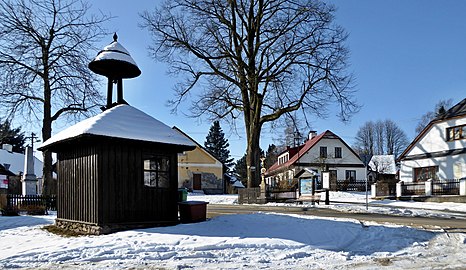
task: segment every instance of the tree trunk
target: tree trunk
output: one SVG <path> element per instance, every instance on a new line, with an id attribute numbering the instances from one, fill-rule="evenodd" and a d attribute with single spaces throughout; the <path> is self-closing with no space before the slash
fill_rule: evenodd
<path id="1" fill-rule="evenodd" d="M 258 187 L 260 183 L 260 148 L 259 141 L 260 135 L 259 137 L 260 130 L 251 130 L 249 134 L 247 134 L 247 147 L 246 154 L 247 152 L 246 158 L 247 172 L 248 184 L 248 188 L 254 187 Z"/>
<path id="2" fill-rule="evenodd" d="M 51 94 L 49 82 L 46 80 L 44 84 L 44 112 L 42 132 L 42 138 L 43 142 L 50 138 L 52 133 L 52 127 L 51 104 Z M 43 172 L 42 195 L 52 195 L 52 189 L 51 191 L 53 181 L 52 170 L 52 152 L 49 150 L 43 150 Z"/>

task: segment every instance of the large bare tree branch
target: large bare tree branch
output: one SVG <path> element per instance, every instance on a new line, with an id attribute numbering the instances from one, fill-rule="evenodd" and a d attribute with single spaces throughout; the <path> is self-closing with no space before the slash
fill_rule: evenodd
<path id="1" fill-rule="evenodd" d="M 344 45 L 347 35 L 342 28 L 334 24 L 334 7 L 323 2 L 314 0 L 243 0 L 221 1 L 199 0 L 173 0 L 166 1 L 152 12 L 147 11 L 142 14 L 142 27 L 148 28 L 154 42 L 149 49 L 153 57 L 157 60 L 169 62 L 171 73 L 185 75 L 182 83 L 177 84 L 174 109 L 192 93 L 200 91 L 200 85 L 204 86 L 203 93 L 192 100 L 191 115 L 197 117 L 203 114 L 212 118 L 225 117 L 233 118 L 241 115 L 245 125 L 248 143 L 247 147 L 247 166 L 256 166 L 258 159 L 259 139 L 262 126 L 266 123 L 275 121 L 295 111 L 323 116 L 331 103 L 339 104 L 339 117 L 346 119 L 358 110 L 358 106 L 353 99 L 352 76 L 347 71 L 347 50 Z"/>
<path id="2" fill-rule="evenodd" d="M 41 125 L 43 142 L 52 136 L 52 123 L 62 116 L 74 116 L 78 118 L 86 113 L 95 111 L 96 105 L 102 103 L 102 97 L 97 89 L 97 80 L 95 75 L 86 67 L 91 58 L 90 51 L 95 51 L 93 44 L 106 34 L 100 25 L 110 18 L 102 14 L 98 16 L 88 15 L 90 5 L 80 0 L 5 0 L 0 2 L 0 91 L 1 113 L 10 118 L 23 116 L 30 120 L 40 119 Z M 44 193 L 49 194 L 48 186 L 51 180 L 51 164 L 52 160 L 50 151 L 44 151 Z"/>

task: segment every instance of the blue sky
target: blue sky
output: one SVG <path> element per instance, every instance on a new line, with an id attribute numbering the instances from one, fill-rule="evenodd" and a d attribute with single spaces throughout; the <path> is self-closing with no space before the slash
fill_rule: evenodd
<path id="1" fill-rule="evenodd" d="M 356 98 L 363 107 L 359 113 L 355 115 L 349 123 L 343 123 L 333 116 L 336 111 L 326 119 L 316 119 L 312 121 L 313 128 L 319 132 L 331 130 L 352 146 L 357 129 L 367 121 L 390 119 L 396 122 L 406 133 L 411 141 L 416 135 L 414 129 L 422 114 L 432 109 L 440 99 L 452 99 L 454 104 L 466 97 L 466 15 L 466 1 L 394 0 L 388 1 L 376 0 L 328 1 L 337 5 L 336 22 L 345 28 L 350 35 L 347 44 L 351 52 L 350 61 L 350 70 L 354 73 L 356 81 Z M 117 16 L 106 25 L 107 29 L 118 33 L 120 42 L 127 48 L 143 72 L 141 76 L 124 82 L 125 98 L 129 104 L 149 114 L 170 126 L 176 125 L 203 145 L 211 123 L 204 119 L 199 120 L 188 118 L 181 112 L 176 115 L 170 114 L 170 108 L 166 107 L 166 101 L 173 96 L 172 87 L 177 79 L 166 75 L 166 64 L 156 63 L 149 55 L 147 49 L 150 43 L 150 37 L 147 30 L 137 27 L 141 20 L 137 14 L 147 9 L 151 10 L 160 1 L 146 0 L 131 1 L 123 0 L 101 0 L 92 2 L 93 10 Z M 230 150 L 234 158 L 240 158 L 245 152 L 245 135 L 240 129 L 237 134 L 230 131 L 225 123 L 221 124 L 231 145 Z M 262 148 L 266 149 L 269 143 L 273 143 L 273 136 L 269 129 L 265 129 L 261 141 Z M 103 47 L 113 40 L 110 34 L 99 46 Z M 63 127 L 56 127 L 55 132 L 59 131 Z M 106 89 L 103 83 L 102 92 Z"/>

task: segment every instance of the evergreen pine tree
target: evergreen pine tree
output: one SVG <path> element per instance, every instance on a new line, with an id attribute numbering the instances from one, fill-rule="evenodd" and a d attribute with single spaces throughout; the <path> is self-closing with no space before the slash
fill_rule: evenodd
<path id="1" fill-rule="evenodd" d="M 277 161 L 278 155 L 278 149 L 274 144 L 270 144 L 265 154 L 265 161 L 264 161 L 266 170 L 267 169 L 269 168 Z"/>
<path id="2" fill-rule="evenodd" d="M 20 128 L 18 128 L 12 129 L 9 122 L 5 121 L 4 123 L 0 123 L 0 143 L 1 145 L 5 144 L 9 144 L 13 146 L 13 152 L 22 153 L 24 152 L 25 137 L 23 132 L 21 132 Z"/>
<path id="3" fill-rule="evenodd" d="M 225 137 L 223 132 L 220 126 L 219 121 L 215 121 L 210 128 L 209 132 L 206 138 L 204 145 L 207 150 L 215 157 L 221 162 L 223 163 L 226 168 L 226 171 L 229 172 L 230 168 L 233 164 L 233 158 L 230 157 L 229 145 L 228 141 Z"/>
<path id="4" fill-rule="evenodd" d="M 237 160 L 236 160 L 233 171 L 238 178 L 243 184 L 247 185 L 247 174 L 246 157 L 246 153 L 243 157 Z"/>

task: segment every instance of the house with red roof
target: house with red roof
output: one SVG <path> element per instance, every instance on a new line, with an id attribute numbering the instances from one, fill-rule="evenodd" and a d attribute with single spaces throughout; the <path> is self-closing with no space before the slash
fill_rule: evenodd
<path id="1" fill-rule="evenodd" d="M 266 183 L 271 187 L 292 185 L 297 182 L 296 175 L 303 170 L 316 172 L 320 176 L 322 172 L 329 172 L 332 180 L 361 180 L 366 178 L 366 169 L 364 164 L 352 148 L 342 139 L 331 131 L 328 130 L 318 135 L 313 131 L 310 132 L 308 139 L 304 144 L 296 147 L 288 148 L 279 155 L 277 162 L 270 167 L 265 173 L 266 179 Z"/>

